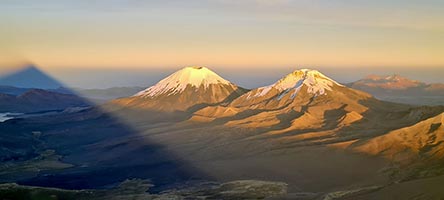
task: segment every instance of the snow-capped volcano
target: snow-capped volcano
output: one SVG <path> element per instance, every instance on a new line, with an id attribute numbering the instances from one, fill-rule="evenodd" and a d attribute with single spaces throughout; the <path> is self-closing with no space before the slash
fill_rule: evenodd
<path id="1" fill-rule="evenodd" d="M 309 69 L 300 69 L 292 72 L 271 85 L 254 89 L 238 98 L 233 101 L 232 105 L 236 107 L 241 106 L 249 106 L 254 105 L 254 106 L 271 108 L 278 107 L 291 103 L 298 104 L 310 102 L 313 98 L 320 98 L 324 99 L 329 97 L 338 96 L 352 96 L 356 93 L 353 90 L 342 85 L 318 71 Z"/>
<path id="2" fill-rule="evenodd" d="M 184 91 L 188 87 L 192 87 L 198 89 L 202 87 L 206 90 L 213 84 L 233 85 L 229 81 L 225 80 L 214 72 L 205 67 L 200 67 L 194 66 L 192 67 L 186 67 L 176 72 L 165 78 L 159 82 L 155 85 L 144 90 L 136 94 L 135 96 L 146 97 L 153 97 L 161 95 L 172 95 L 180 93 Z"/>
<path id="3" fill-rule="evenodd" d="M 294 98 L 302 91 L 314 96 L 325 95 L 328 91 L 332 91 L 333 86 L 338 86 L 343 87 L 342 85 L 324 75 L 320 72 L 316 70 L 304 69 L 300 69 L 293 72 L 287 75 L 271 85 L 255 89 L 244 95 L 245 99 L 264 98 L 268 99 L 274 97 L 279 100 L 288 95 L 292 99 Z"/>
<path id="4" fill-rule="evenodd" d="M 114 103 L 122 104 L 126 106 L 133 107 L 164 111 L 185 111 L 196 106 L 213 105 L 229 101 L 241 95 L 247 91 L 224 79 L 206 67 L 194 67 L 186 67 L 174 73 L 163 79 L 156 84 L 138 93 L 131 97 L 116 100 Z"/>
<path id="5" fill-rule="evenodd" d="M 321 95 L 326 94 L 326 91 L 331 91 L 333 85 L 342 86 L 340 84 L 324 75 L 316 70 L 304 69 L 300 69 L 302 70 L 297 70 L 289 74 L 275 83 L 269 86 L 258 88 L 258 93 L 255 94 L 256 97 L 265 95 L 273 89 L 283 93 L 280 95 L 284 95 L 288 93 L 292 93 L 292 97 L 295 97 L 297 93 L 301 90 L 304 85 L 308 93 L 316 95 Z"/>

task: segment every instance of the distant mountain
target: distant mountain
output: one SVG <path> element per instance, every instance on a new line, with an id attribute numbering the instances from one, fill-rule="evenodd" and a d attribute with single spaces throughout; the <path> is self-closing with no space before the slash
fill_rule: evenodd
<path id="1" fill-rule="evenodd" d="M 429 84 L 415 80 L 408 79 L 408 78 L 397 75 L 382 76 L 374 75 L 370 75 L 362 79 L 357 81 L 349 84 L 348 85 L 354 88 L 364 90 L 375 93 L 382 94 L 394 94 L 392 93 L 401 94 L 406 94 L 429 95 L 444 95 L 444 84 L 437 83 L 433 84 Z"/>
<path id="2" fill-rule="evenodd" d="M 402 90 L 424 86 L 426 86 L 426 84 L 422 82 L 414 80 L 411 80 L 407 78 L 397 75 L 382 76 L 374 75 L 370 75 L 360 80 L 353 83 L 351 84 L 356 87 L 362 86 L 361 87 L 381 88 L 393 90 Z"/>
<path id="3" fill-rule="evenodd" d="M 151 87 L 139 92 L 131 97 L 119 99 L 112 102 L 114 104 L 133 108 L 172 112 L 173 111 L 185 111 L 189 109 L 194 109 L 194 107 L 200 107 L 228 102 L 248 91 L 224 79 L 212 71 L 205 67 L 186 67 L 172 74 Z"/>
<path id="4" fill-rule="evenodd" d="M 60 110 L 65 109 L 69 107 L 76 107 L 87 106 L 90 104 L 82 98 L 74 95 L 68 94 L 63 94 L 40 89 L 32 89 L 16 96 L 15 95 L 5 94 L 0 93 L 0 112 L 35 112 L 51 110 Z"/>
<path id="5" fill-rule="evenodd" d="M 409 79 L 398 75 L 382 76 L 374 75 L 370 75 L 362 79 L 357 81 L 346 85 L 350 87 L 367 92 L 371 94 L 380 99 L 390 101 L 402 103 L 414 104 L 427 105 L 444 105 L 444 84 L 438 83 L 430 84 L 414 80 Z"/>
<path id="6" fill-rule="evenodd" d="M 13 87 L 28 88 L 51 89 L 62 87 L 62 84 L 60 83 L 49 75 L 39 69 L 34 65 L 30 64 L 20 68 L 20 70 L 4 75 L 0 75 L 0 85 L 15 86 Z"/>

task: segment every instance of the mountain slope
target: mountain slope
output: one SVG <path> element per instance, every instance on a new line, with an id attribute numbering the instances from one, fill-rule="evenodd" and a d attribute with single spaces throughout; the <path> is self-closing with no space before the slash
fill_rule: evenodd
<path id="1" fill-rule="evenodd" d="M 32 89 L 22 94 L 17 96 L 5 94 L 0 94 L 0 112 L 36 112 L 50 110 L 59 110 L 71 107 L 88 106 L 89 102 L 86 101 L 80 97 L 74 95 L 58 93 L 40 89 Z"/>
<path id="2" fill-rule="evenodd" d="M 31 90 L 28 88 L 20 88 L 12 86 L 0 85 L 0 92 L 1 94 L 18 95 L 25 93 L 25 92 Z"/>
<path id="3" fill-rule="evenodd" d="M 420 156 L 430 159 L 440 159 L 444 158 L 443 135 L 443 117 L 444 107 L 415 106 L 381 101 L 364 92 L 341 85 L 317 71 L 304 69 L 295 71 L 269 86 L 258 88 L 244 94 L 227 105 L 209 106 L 195 112 L 189 121 L 194 122 L 210 122 L 214 124 L 232 128 L 251 131 L 255 133 L 250 139 L 260 140 L 267 144 L 272 150 L 317 145 L 353 150 L 373 155 L 381 155 L 389 160 L 410 159 Z"/>
<path id="4" fill-rule="evenodd" d="M 112 104 L 132 108 L 171 112 L 174 111 L 185 111 L 189 109 L 194 109 L 194 107 L 202 107 L 206 105 L 221 104 L 219 103 L 227 102 L 243 94 L 246 90 L 224 79 L 212 71 L 205 67 L 186 67 L 174 73 L 160 81 L 156 84 L 138 93 L 131 97 L 119 99 L 111 102 Z"/>
<path id="5" fill-rule="evenodd" d="M 234 100 L 231 105 L 235 107 L 250 106 L 258 106 L 262 108 L 275 109 L 290 104 L 299 104 L 302 102 L 307 102 L 316 99 L 328 98 L 346 93 L 350 96 L 361 96 L 363 99 L 371 96 L 361 92 L 352 90 L 345 87 L 316 70 L 303 69 L 301 70 L 297 70 L 291 73 L 269 86 L 259 88 L 251 91 Z"/>
<path id="6" fill-rule="evenodd" d="M 419 122 L 414 125 L 395 130 L 381 136 L 373 138 L 362 144 L 358 144 L 353 148 L 357 151 L 375 155 L 381 155 L 395 161 L 402 161 L 423 156 L 427 158 L 444 159 L 444 112 L 438 115 Z"/>

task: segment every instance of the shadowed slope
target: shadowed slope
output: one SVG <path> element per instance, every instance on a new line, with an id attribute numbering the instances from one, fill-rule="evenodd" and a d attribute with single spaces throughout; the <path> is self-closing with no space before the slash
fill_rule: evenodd
<path id="1" fill-rule="evenodd" d="M 44 117 L 32 118 L 24 120 L 11 120 L 2 126 L 11 127 L 19 125 L 24 132 L 40 131 L 39 142 L 45 148 L 35 150 L 53 149 L 58 154 L 63 155 L 61 162 L 72 164 L 74 166 L 61 171 L 48 170 L 43 173 L 37 173 L 35 178 L 20 180 L 18 183 L 34 185 L 66 188 L 71 189 L 100 188 L 107 187 L 130 178 L 150 179 L 157 187 L 165 186 L 193 179 L 200 179 L 209 178 L 183 160 L 175 156 L 161 144 L 151 140 L 138 129 L 136 129 L 108 113 L 96 108 L 69 114 L 62 114 Z"/>
<path id="2" fill-rule="evenodd" d="M 31 89 L 18 96 L 9 95 L 5 94 L 0 94 L 0 112 L 18 112 L 22 113 L 35 112 L 55 110 L 63 110 L 67 108 L 74 107 L 83 107 L 91 105 L 91 103 L 84 99 L 76 95 L 70 94 L 63 94 L 40 89 Z"/>

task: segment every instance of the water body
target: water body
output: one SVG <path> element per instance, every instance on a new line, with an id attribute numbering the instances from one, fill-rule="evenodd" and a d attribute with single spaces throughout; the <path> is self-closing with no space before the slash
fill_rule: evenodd
<path id="1" fill-rule="evenodd" d="M 3 122 L 7 120 L 16 118 L 18 115 L 22 115 L 19 113 L 12 113 L 6 112 L 8 113 L 0 113 L 0 122 Z"/>

